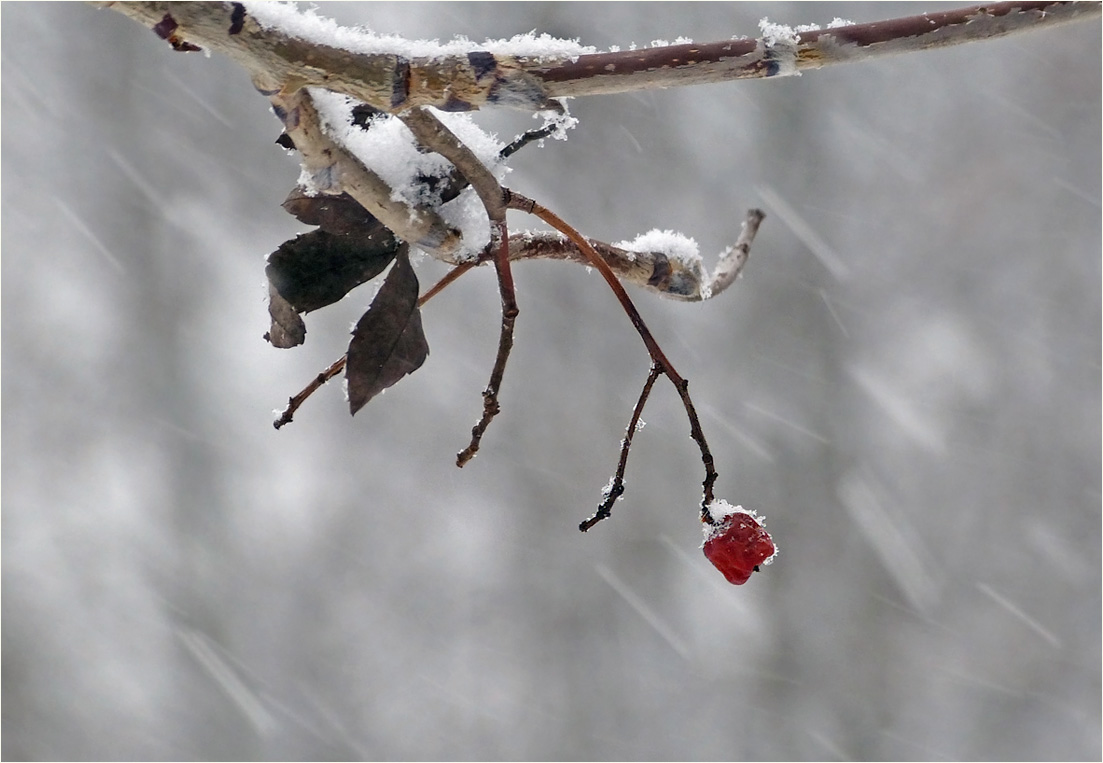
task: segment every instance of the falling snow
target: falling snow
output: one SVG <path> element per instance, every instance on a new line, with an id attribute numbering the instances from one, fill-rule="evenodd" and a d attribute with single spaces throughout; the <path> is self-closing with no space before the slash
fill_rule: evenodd
<path id="1" fill-rule="evenodd" d="M 785 553 L 746 586 L 730 587 L 697 549 L 702 471 L 677 395 L 660 379 L 650 399 L 612 516 L 584 535 L 575 528 L 597 505 L 649 360 L 613 297 L 575 263 L 517 263 L 518 336 L 484 457 L 460 471 L 452 463 L 479 411 L 498 336 L 500 303 L 491 268 L 473 269 L 421 311 L 432 354 L 423 371 L 353 420 L 331 382 L 278 434 L 268 414 L 339 356 L 371 286 L 348 305 L 309 315 L 306 345 L 286 352 L 265 343 L 264 256 L 303 227 L 278 206 L 298 178 L 298 162 L 272 143 L 281 128 L 242 71 L 224 57 L 182 56 L 117 12 L 86 4 L 4 3 L 3 263 L 4 459 L 4 757 L 14 759 L 410 759 L 1101 759 L 1100 617 L 1100 56 L 1098 23 L 770 80 L 576 99 L 572 139 L 515 155 L 507 182 L 595 238 L 695 257 L 729 247 L 749 206 L 767 213 L 742 279 L 718 298 L 693 306 L 630 290 L 649 327 L 690 386 L 718 472 L 716 513 L 753 505 Z M 447 55 L 488 48 L 574 56 L 590 49 L 540 34 L 627 49 L 630 41 L 753 37 L 778 6 L 735 3 L 441 3 L 420 14 L 403 2 L 298 8 L 263 4 L 251 12 L 298 34 L 362 52 L 392 51 L 400 34 L 405 55 Z M 485 155 L 541 119 L 480 111 L 465 136 Z M 410 167 L 441 167 L 393 140 L 360 149 L 411 198 Z M 861 24 L 921 6 L 853 3 L 845 12 Z M 783 48 L 809 18 L 793 3 L 773 38 Z M 428 258 L 418 272 L 423 290 L 446 269 Z M 347 104 L 333 102 L 330 127 L 345 131 Z M 373 30 L 337 31 L 324 14 Z M 537 223 L 510 212 L 517 231 Z"/>

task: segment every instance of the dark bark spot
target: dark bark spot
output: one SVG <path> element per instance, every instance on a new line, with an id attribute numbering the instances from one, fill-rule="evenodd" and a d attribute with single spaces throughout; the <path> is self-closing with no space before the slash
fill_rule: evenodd
<path id="1" fill-rule="evenodd" d="M 169 40 L 172 34 L 178 26 L 177 22 L 173 18 L 170 14 L 166 13 L 161 21 L 153 27 L 153 31 L 162 39 Z"/>
<path id="2" fill-rule="evenodd" d="M 470 102 L 455 97 L 450 94 L 443 104 L 438 105 L 438 108 L 447 112 L 463 112 L 470 111 L 474 108 Z"/>
<path id="3" fill-rule="evenodd" d="M 231 24 L 229 31 L 229 35 L 238 35 L 243 29 L 246 12 L 245 6 L 240 3 L 233 3 L 233 8 L 231 16 Z"/>
<path id="4" fill-rule="evenodd" d="M 169 41 L 173 49 L 178 52 L 198 52 L 202 50 L 202 48 L 179 38 L 175 36 L 171 36 Z"/>
<path id="5" fill-rule="evenodd" d="M 655 253 L 653 271 L 651 276 L 648 281 L 648 285 L 653 287 L 660 288 L 665 287 L 672 271 L 668 259 L 663 255 Z"/>
<path id="6" fill-rule="evenodd" d="M 471 52 L 467 56 L 468 60 L 473 69 L 475 76 L 477 82 L 487 75 L 494 72 L 497 67 L 497 62 L 494 55 L 488 52 L 482 51 Z"/>
<path id="7" fill-rule="evenodd" d="M 370 128 L 372 121 L 386 115 L 385 112 L 365 103 L 362 103 L 355 106 L 352 111 L 352 120 L 354 125 L 366 130 Z"/>
<path id="8" fill-rule="evenodd" d="M 295 130 L 299 125 L 299 118 L 300 116 L 298 108 L 294 108 L 289 111 L 278 105 L 274 104 L 272 106 L 273 112 L 283 123 L 288 130 Z"/>
<path id="9" fill-rule="evenodd" d="M 396 62 L 392 82 L 391 106 L 396 109 L 406 102 L 409 92 L 410 66 L 409 62 L 404 59 L 399 58 Z"/>

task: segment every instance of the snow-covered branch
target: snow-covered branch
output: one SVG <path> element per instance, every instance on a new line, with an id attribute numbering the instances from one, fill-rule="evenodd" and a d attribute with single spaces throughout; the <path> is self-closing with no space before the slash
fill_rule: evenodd
<path id="1" fill-rule="evenodd" d="M 275 113 L 283 121 L 286 133 L 300 154 L 305 178 L 313 193 L 334 194 L 347 193 L 400 238 L 410 242 L 439 258 L 447 259 L 456 252 L 462 242 L 460 232 L 449 227 L 432 208 L 424 206 L 414 206 L 393 198 L 390 186 L 362 163 L 360 159 L 326 133 L 308 90 L 300 89 L 288 94 L 278 91 L 268 93 Z"/>
<path id="2" fill-rule="evenodd" d="M 812 25 L 794 28 L 762 21 L 762 36 L 756 39 L 744 38 L 701 44 L 691 43 L 578 56 L 575 60 L 534 67 L 526 66 L 526 70 L 538 77 L 549 97 L 594 95 L 722 82 L 730 80 L 789 76 L 835 64 L 856 62 L 884 56 L 940 48 L 1100 17 L 1100 2 L 1042 2 L 1003 2 L 863 24 L 838 23 L 822 29 Z"/>
<path id="3" fill-rule="evenodd" d="M 799 74 L 807 70 L 890 55 L 938 48 L 1100 17 L 1101 3 L 1045 0 L 1038 2 L 1002 2 L 864 24 L 840 24 L 821 29 L 811 26 L 794 28 L 762 22 L 762 36 L 707 43 L 687 43 L 623 51 L 600 52 L 565 41 L 530 35 L 480 46 L 466 41 L 433 46 L 341 28 L 332 22 L 274 3 L 100 2 L 148 26 L 180 50 L 209 49 L 229 56 L 248 70 L 259 88 L 287 90 L 312 85 L 343 93 L 390 113 L 428 104 L 446 111 L 466 111 L 488 106 L 506 106 L 532 110 L 557 108 L 551 98 L 602 94 Z"/>
<path id="4" fill-rule="evenodd" d="M 660 247 L 642 247 L 624 248 L 631 242 L 621 242 L 620 246 L 589 239 L 591 245 L 620 279 L 670 299 L 688 302 L 701 301 L 718 295 L 734 283 L 748 259 L 751 245 L 765 215 L 761 210 L 752 209 L 747 212 L 738 240 L 720 254 L 712 274 L 706 273 L 692 241 L 668 232 L 654 231 L 636 240 L 667 245 Z M 576 245 L 560 234 L 552 232 L 511 234 L 510 241 L 510 258 L 515 261 L 531 259 L 560 259 L 588 265 L 588 260 Z"/>
<path id="5" fill-rule="evenodd" d="M 358 148 L 364 131 L 334 124 L 333 109 L 316 108 L 315 99 L 350 97 L 383 114 L 396 114 L 416 133 L 405 141 L 445 156 L 476 192 L 493 219 L 504 209 L 494 198 L 501 193 L 493 164 L 507 155 L 474 151 L 422 107 L 454 112 L 497 106 L 563 112 L 556 98 L 794 74 L 827 65 L 990 38 L 1100 15 L 1100 2 L 1042 2 L 998 3 L 867 24 L 833 23 L 829 28 L 787 27 L 762 21 L 762 36 L 711 43 L 666 45 L 639 50 L 599 52 L 572 42 L 529 34 L 498 42 L 415 42 L 341 27 L 331 21 L 280 3 L 99 2 L 141 22 L 180 51 L 205 49 L 224 53 L 243 67 L 285 125 L 289 139 L 302 155 L 306 192 L 337 196 L 346 192 L 399 237 L 450 263 L 474 259 L 488 240 L 486 231 L 473 235 L 469 214 L 444 214 L 462 205 L 421 199 L 417 172 L 401 180 L 380 177 Z M 738 270 L 736 246 L 710 279 L 696 256 L 666 256 L 684 247 L 599 247 L 621 277 L 677 299 L 700 300 L 723 291 Z M 561 239 L 538 237 L 511 241 L 511 260 L 546 255 L 581 260 Z M 758 224 L 748 219 L 751 236 Z"/>

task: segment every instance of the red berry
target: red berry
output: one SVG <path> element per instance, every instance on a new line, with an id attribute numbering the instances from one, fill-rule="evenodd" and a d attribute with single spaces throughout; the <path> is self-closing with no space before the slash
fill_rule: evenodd
<path id="1" fill-rule="evenodd" d="M 759 565 L 772 558 L 776 550 L 774 543 L 767 532 L 751 514 L 736 511 L 723 517 L 717 517 L 718 523 L 707 529 L 708 535 L 703 547 L 705 555 L 731 584 L 740 585 L 746 582 Z"/>

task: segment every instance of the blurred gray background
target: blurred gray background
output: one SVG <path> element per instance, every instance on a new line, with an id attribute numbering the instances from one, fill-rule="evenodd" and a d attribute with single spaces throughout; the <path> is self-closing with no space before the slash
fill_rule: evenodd
<path id="1" fill-rule="evenodd" d="M 471 273 L 425 308 L 428 364 L 351 419 L 338 383 L 322 389 L 282 432 L 272 429 L 273 411 L 341 353 L 373 287 L 309 317 L 307 345 L 287 352 L 268 346 L 264 256 L 304 228 L 279 208 L 299 169 L 275 144 L 279 126 L 242 71 L 220 56 L 182 55 L 122 15 L 77 4 L 2 4 L 3 212 L 3 754 L 4 758 L 1100 759 L 1100 30 L 1097 22 L 781 79 L 574 100 L 571 139 L 517 155 L 509 182 L 595 237 L 614 242 L 659 226 L 696 237 L 708 262 L 733 239 L 748 206 L 768 211 L 743 279 L 715 302 L 689 306 L 631 292 L 693 392 L 721 474 L 717 494 L 763 513 L 781 550 L 777 562 L 742 587 L 730 587 L 699 553 L 700 462 L 676 394 L 660 382 L 629 462 L 627 492 L 610 519 L 583 536 L 575 527 L 597 505 L 649 360 L 601 278 L 567 263 L 528 263 L 515 268 L 522 313 L 499 415 L 477 460 L 461 471 L 452 464 L 478 414 L 498 335 L 498 303 L 492 271 Z M 338 21 L 414 37 L 502 37 L 534 29 L 600 46 L 757 34 L 760 17 L 788 24 L 869 21 L 953 6 L 935 4 L 323 4 Z M 504 140 L 537 123 L 522 113 L 478 116 Z M 445 271 L 426 259 L 417 268 L 424 284 Z"/>

